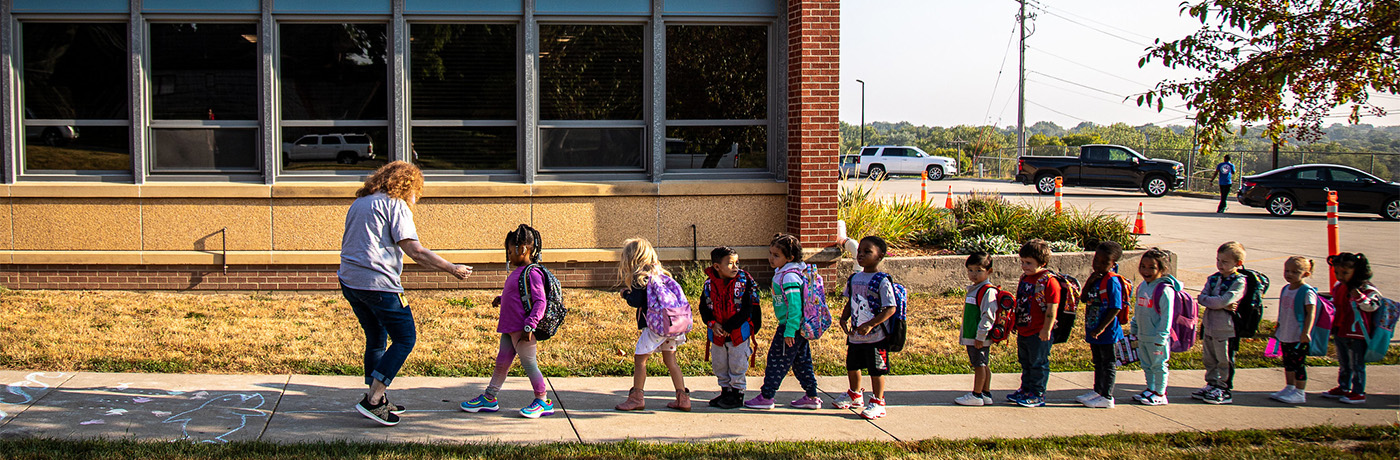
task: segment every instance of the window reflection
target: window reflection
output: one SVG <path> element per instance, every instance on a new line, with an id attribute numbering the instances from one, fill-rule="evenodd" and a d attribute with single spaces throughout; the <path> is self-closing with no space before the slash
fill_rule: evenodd
<path id="1" fill-rule="evenodd" d="M 415 164 L 426 170 L 517 170 L 516 127 L 474 127 L 458 128 L 414 127 L 412 131 L 412 157 Z"/>
<path id="2" fill-rule="evenodd" d="M 517 116 L 517 91 L 516 87 L 517 65 L 516 26 L 512 24 L 414 24 L 411 28 L 411 111 L 413 119 L 488 120 L 514 120 Z"/>
<path id="3" fill-rule="evenodd" d="M 231 170 L 256 171 L 258 164 L 256 154 L 258 150 L 257 129 L 152 129 L 152 142 L 155 152 L 154 170 L 159 171 L 222 171 Z"/>
<path id="4" fill-rule="evenodd" d="M 694 26 L 667 26 L 666 85 L 667 119 L 759 120 L 767 118 L 767 26 Z"/>
<path id="5" fill-rule="evenodd" d="M 641 120 L 643 112 L 643 25 L 540 25 L 540 118 L 546 120 Z"/>
<path id="6" fill-rule="evenodd" d="M 257 24 L 165 23 L 150 24 L 151 55 L 152 113 L 154 119 L 207 120 L 257 120 L 258 86 L 257 62 L 259 49 L 256 43 Z"/>
<path id="7" fill-rule="evenodd" d="M 737 168 L 767 168 L 767 128 L 762 126 L 729 126 L 727 127 L 671 127 L 667 128 L 666 149 L 666 170 L 682 169 Z"/>
<path id="8" fill-rule="evenodd" d="M 549 128 L 541 130 L 542 167 L 547 168 L 642 168 L 642 128 Z"/>
<path id="9" fill-rule="evenodd" d="M 42 126 L 26 125 L 25 130 L 26 137 L 25 154 L 25 167 L 26 171 L 47 170 L 72 171 L 130 171 L 132 167 L 129 143 L 129 128 L 125 126 Z"/>
<path id="10" fill-rule="evenodd" d="M 373 170 L 387 163 L 387 144 L 388 134 L 385 128 L 346 127 L 340 128 L 303 128 L 283 127 L 282 132 L 284 141 L 281 147 L 281 155 L 284 170 Z"/>
<path id="11" fill-rule="evenodd" d="M 129 58 L 126 25 L 118 23 L 24 23 L 23 28 L 24 104 L 28 117 L 42 119 L 128 119 L 127 62 Z"/>
<path id="12" fill-rule="evenodd" d="M 280 68 L 283 120 L 387 120 L 386 26 L 382 24 L 285 24 L 280 26 L 281 34 Z"/>

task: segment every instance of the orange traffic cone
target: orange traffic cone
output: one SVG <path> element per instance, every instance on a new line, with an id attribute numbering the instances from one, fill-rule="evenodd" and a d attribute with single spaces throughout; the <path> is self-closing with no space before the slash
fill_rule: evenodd
<path id="1" fill-rule="evenodd" d="M 954 204 L 951 186 L 949 186 L 948 194 L 945 203 L 945 209 L 954 209 Z"/>
<path id="2" fill-rule="evenodd" d="M 1143 205 L 1140 201 L 1136 220 L 1131 234 L 1136 235 L 1151 235 L 1145 232 L 1145 224 L 1143 214 Z"/>

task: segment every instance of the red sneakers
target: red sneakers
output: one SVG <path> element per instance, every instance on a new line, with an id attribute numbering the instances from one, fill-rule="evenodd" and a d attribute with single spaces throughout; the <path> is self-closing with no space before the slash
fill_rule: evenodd
<path id="1" fill-rule="evenodd" d="M 1352 392 L 1340 398 L 1340 402 L 1348 404 L 1365 404 L 1366 398 L 1364 394 Z"/>
<path id="2" fill-rule="evenodd" d="M 1340 387 L 1335 387 L 1328 391 L 1320 394 L 1322 397 L 1332 399 L 1338 399 L 1347 396 L 1350 392 L 1342 390 Z"/>

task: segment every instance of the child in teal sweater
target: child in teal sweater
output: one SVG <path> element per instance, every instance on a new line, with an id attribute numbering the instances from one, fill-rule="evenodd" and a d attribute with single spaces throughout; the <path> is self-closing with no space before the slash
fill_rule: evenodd
<path id="1" fill-rule="evenodd" d="M 1142 256 L 1139 266 L 1139 273 L 1144 280 L 1137 289 L 1129 335 L 1135 338 L 1140 364 L 1144 371 L 1147 387 L 1143 392 L 1132 397 L 1141 404 L 1155 406 L 1169 404 L 1166 395 L 1171 328 L 1176 306 L 1174 302 L 1175 296 L 1182 288 L 1181 283 L 1168 273 L 1170 252 L 1153 247 Z"/>
<path id="2" fill-rule="evenodd" d="M 802 318 L 802 290 L 806 281 L 802 274 L 807 265 L 801 261 L 803 250 L 797 238 L 789 234 L 779 234 L 770 243 L 768 260 L 773 268 L 777 269 L 773 279 L 773 303 L 778 326 L 767 355 L 764 383 L 758 396 L 745 402 L 745 407 L 753 409 L 772 409 L 777 390 L 791 368 L 805 393 L 804 397 L 790 403 L 789 407 L 808 409 L 821 409 L 822 401 L 817 395 L 817 384 L 808 341 L 798 333 Z"/>

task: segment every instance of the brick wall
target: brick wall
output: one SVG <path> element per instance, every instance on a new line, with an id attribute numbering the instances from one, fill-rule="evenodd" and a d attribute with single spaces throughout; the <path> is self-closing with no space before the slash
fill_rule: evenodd
<path id="1" fill-rule="evenodd" d="M 339 290 L 335 265 L 252 265 L 230 266 L 226 275 L 220 266 L 142 265 L 79 266 L 73 265 L 0 265 L 0 285 L 12 289 L 90 290 L 215 290 L 232 291 L 317 290 Z M 509 273 L 505 264 L 478 264 L 473 266 L 474 274 L 465 281 L 459 281 L 447 274 L 415 266 L 407 266 L 401 279 L 406 289 L 501 289 Z M 619 285 L 614 262 L 547 264 L 565 287 L 611 288 Z M 743 267 L 764 284 L 770 281 L 773 271 L 763 260 Z M 679 262 L 667 264 L 673 269 L 681 266 Z"/>
<path id="2" fill-rule="evenodd" d="M 837 213 L 839 138 L 839 1 L 789 0 L 788 137 L 788 231 L 799 236 L 805 248 L 814 249 L 834 244 Z"/>

